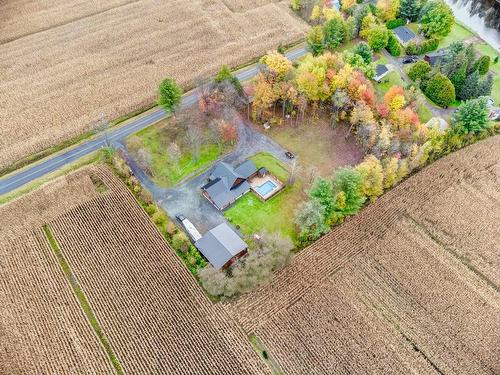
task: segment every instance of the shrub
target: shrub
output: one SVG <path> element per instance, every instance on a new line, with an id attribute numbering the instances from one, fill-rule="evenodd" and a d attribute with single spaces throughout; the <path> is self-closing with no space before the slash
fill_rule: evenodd
<path id="1" fill-rule="evenodd" d="M 389 35 L 388 43 L 386 48 L 389 53 L 393 56 L 399 56 L 401 53 L 401 46 L 399 42 L 395 36 L 391 31 Z"/>
<path id="2" fill-rule="evenodd" d="M 437 104 L 441 106 L 447 106 L 453 102 L 456 98 L 455 93 L 455 89 L 451 81 L 447 77 L 440 73 L 437 73 L 427 82 L 425 90 L 425 94 L 433 101 Z"/>
<path id="3" fill-rule="evenodd" d="M 173 235 L 172 240 L 172 245 L 175 250 L 179 250 L 180 251 L 185 252 L 189 249 L 190 243 L 190 242 L 187 236 L 184 232 L 180 231 Z"/>
<path id="4" fill-rule="evenodd" d="M 420 79 L 429 73 L 432 69 L 428 62 L 424 61 L 418 61 L 411 67 L 408 73 L 408 75 L 414 82 L 418 79 Z"/>
<path id="5" fill-rule="evenodd" d="M 386 24 L 387 28 L 391 30 L 397 28 L 397 27 L 405 25 L 405 20 L 401 18 L 395 18 L 397 19 L 389 20 Z"/>
<path id="6" fill-rule="evenodd" d="M 406 49 L 406 53 L 409 55 L 419 55 L 424 54 L 428 52 L 433 51 L 437 49 L 439 45 L 439 39 L 435 38 L 430 38 L 432 39 L 427 39 L 420 43 L 411 42 L 407 45 Z"/>

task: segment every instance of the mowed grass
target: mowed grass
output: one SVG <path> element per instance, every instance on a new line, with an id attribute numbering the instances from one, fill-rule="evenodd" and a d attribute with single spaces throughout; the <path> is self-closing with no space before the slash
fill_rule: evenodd
<path id="1" fill-rule="evenodd" d="M 380 96 L 384 95 L 389 89 L 390 87 L 395 86 L 395 85 L 404 87 L 404 82 L 400 76 L 397 71 L 392 71 L 384 77 L 380 83 L 374 83 L 375 88 L 377 92 Z"/>
<path id="2" fill-rule="evenodd" d="M 439 48 L 443 48 L 448 46 L 453 42 L 467 39 L 475 35 L 463 26 L 457 23 L 454 23 L 452 27 L 451 31 L 446 37 L 442 39 L 439 45 Z"/>
<path id="3" fill-rule="evenodd" d="M 154 182 L 160 186 L 165 187 L 173 186 L 184 178 L 198 171 L 210 166 L 212 162 L 231 149 L 231 145 L 222 145 L 206 140 L 201 144 L 197 158 L 193 153 L 193 149 L 187 140 L 186 130 L 167 121 L 145 129 L 128 139 L 127 144 L 132 155 L 137 159 L 137 150 L 142 149 L 149 153 L 150 159 L 149 167 L 151 176 Z M 180 157 L 177 163 L 169 152 L 169 146 L 173 141 L 179 146 L 180 152 Z"/>
<path id="4" fill-rule="evenodd" d="M 297 206 L 304 198 L 304 194 L 302 191 L 302 182 L 298 179 L 295 184 L 287 186 L 273 197 L 265 202 L 260 200 L 253 192 L 250 192 L 236 201 L 236 203 L 224 212 L 225 217 L 233 224 L 239 226 L 241 231 L 248 236 L 265 231 L 272 233 L 277 232 L 294 240 L 296 239 L 294 219 L 294 212 Z M 268 153 L 260 153 L 251 158 L 256 163 L 257 167 L 265 167 L 284 183 L 288 177 L 289 173 L 285 165 Z"/>

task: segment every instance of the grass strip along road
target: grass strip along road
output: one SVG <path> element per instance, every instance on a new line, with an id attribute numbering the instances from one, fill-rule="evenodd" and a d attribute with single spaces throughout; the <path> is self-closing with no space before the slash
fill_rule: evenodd
<path id="1" fill-rule="evenodd" d="M 116 129 L 109 130 L 106 135 L 102 134 L 95 138 L 84 142 L 57 155 L 48 158 L 34 165 L 0 178 L 0 195 L 11 192 L 41 177 L 77 160 L 82 157 L 102 148 L 116 141 L 122 140 L 132 134 L 147 127 L 164 118 L 168 115 L 163 108 L 158 108 L 147 115 L 132 121 Z M 241 81 L 246 81 L 252 78 L 258 73 L 260 65 L 256 63 L 242 69 L 234 74 Z M 181 103 L 181 108 L 189 107 L 198 102 L 198 90 L 194 89 L 184 94 Z M 304 56 L 307 52 L 304 46 L 301 45 L 288 51 L 285 55 L 292 61 Z"/>

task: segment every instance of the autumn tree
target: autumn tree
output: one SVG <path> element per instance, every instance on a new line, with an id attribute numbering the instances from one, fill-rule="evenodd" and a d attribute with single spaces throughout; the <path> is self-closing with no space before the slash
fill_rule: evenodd
<path id="1" fill-rule="evenodd" d="M 324 55 L 316 57 L 308 54 L 299 65 L 296 71 L 295 81 L 298 91 L 302 93 L 310 100 L 315 101 L 327 99 L 331 94 L 331 90 L 326 81 L 327 79 L 328 64 Z"/>
<path id="2" fill-rule="evenodd" d="M 345 216 L 353 214 L 359 211 L 365 201 L 365 197 L 362 193 L 363 183 L 363 178 L 361 173 L 351 168 L 340 168 L 335 171 L 333 177 L 333 190 L 336 195 L 341 192 L 345 195 L 345 206 L 342 210 L 342 212 Z"/>
<path id="3" fill-rule="evenodd" d="M 325 49 L 323 27 L 319 26 L 315 26 L 309 31 L 306 42 L 307 42 L 308 48 L 315 56 L 323 53 Z"/>
<path id="4" fill-rule="evenodd" d="M 174 79 L 170 78 L 165 78 L 161 83 L 159 87 L 159 95 L 158 104 L 164 107 L 167 112 L 175 112 L 175 110 L 180 103 L 182 96 L 183 92 L 181 87 L 176 83 Z"/>
<path id="5" fill-rule="evenodd" d="M 388 21 L 396 18 L 397 15 L 399 11 L 400 5 L 400 0 L 378 0 L 377 5 L 378 14 L 384 21 Z"/>
<path id="6" fill-rule="evenodd" d="M 310 21 L 317 23 L 319 20 L 321 16 L 321 10 L 320 6 L 316 4 L 313 8 L 310 17 Z"/>
<path id="7" fill-rule="evenodd" d="M 383 188 L 386 189 L 393 187 L 396 183 L 397 179 L 397 174 L 399 163 L 397 158 L 395 157 L 391 157 L 384 160 L 383 169 L 384 176 L 383 183 Z"/>
<path id="8" fill-rule="evenodd" d="M 260 61 L 263 64 L 268 68 L 271 73 L 275 76 L 277 80 L 283 80 L 292 68 L 292 62 L 287 58 L 283 55 L 275 51 L 270 53 L 269 53 L 262 57 Z"/>
<path id="9" fill-rule="evenodd" d="M 379 196 L 383 194 L 383 182 L 384 178 L 383 169 L 379 159 L 372 155 L 368 155 L 364 160 L 364 161 L 357 166 L 356 169 L 362 175 L 363 179 L 362 191 L 365 196 L 369 198 L 371 202 L 374 202 Z"/>
<path id="10" fill-rule="evenodd" d="M 301 9 L 302 5 L 301 0 L 291 0 L 290 5 L 293 11 L 299 11 Z"/>

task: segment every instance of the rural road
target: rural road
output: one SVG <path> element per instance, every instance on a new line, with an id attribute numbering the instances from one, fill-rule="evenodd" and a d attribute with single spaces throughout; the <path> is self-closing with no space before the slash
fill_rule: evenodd
<path id="1" fill-rule="evenodd" d="M 67 150 L 54 156 L 49 157 L 31 166 L 24 168 L 20 171 L 12 173 L 0 178 L 0 195 L 6 194 L 50 173 L 51 173 L 107 145 L 105 135 L 100 136 L 84 142 L 76 146 L 69 147 Z M 110 143 L 116 142 L 122 140 L 130 135 L 151 125 L 167 116 L 167 114 L 162 108 L 158 108 L 150 113 L 137 119 L 129 122 L 125 125 L 109 130 L 107 138 Z M 245 81 L 250 79 L 256 75 L 259 70 L 259 65 L 257 62 L 234 73 L 240 81 Z M 197 88 L 186 93 L 183 97 L 181 103 L 180 107 L 190 107 L 198 101 L 198 95 Z M 295 60 L 303 56 L 307 53 L 306 48 L 302 45 L 286 52 L 286 56 L 291 60 Z"/>

